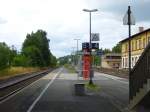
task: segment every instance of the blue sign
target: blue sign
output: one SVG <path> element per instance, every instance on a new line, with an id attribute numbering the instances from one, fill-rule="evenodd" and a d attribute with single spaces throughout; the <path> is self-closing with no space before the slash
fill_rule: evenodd
<path id="1" fill-rule="evenodd" d="M 83 44 L 82 42 L 82 49 L 89 49 L 89 43 L 88 42 L 84 42 Z"/>
<path id="2" fill-rule="evenodd" d="M 82 49 L 90 49 L 89 43 L 87 42 L 83 43 L 82 44 Z M 91 43 L 92 47 L 92 49 L 99 49 L 99 43 Z"/>
<path id="3" fill-rule="evenodd" d="M 92 43 L 92 49 L 99 49 L 99 43 Z"/>
<path id="4" fill-rule="evenodd" d="M 101 56 L 105 53 L 101 50 L 99 50 L 98 52 L 97 50 L 97 55 Z"/>

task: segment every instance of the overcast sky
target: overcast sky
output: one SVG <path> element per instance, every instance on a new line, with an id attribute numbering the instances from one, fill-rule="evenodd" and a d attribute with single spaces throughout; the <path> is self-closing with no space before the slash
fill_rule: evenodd
<path id="1" fill-rule="evenodd" d="M 132 34 L 137 33 L 138 31 L 138 27 L 141 26 L 145 27 L 145 29 L 150 27 L 150 17 L 149 13 L 150 7 L 150 0 L 0 0 L 0 42 L 6 42 L 9 46 L 14 45 L 17 49 L 21 49 L 21 45 L 25 38 L 27 33 L 35 32 L 39 29 L 43 29 L 48 33 L 48 37 L 51 41 L 50 42 L 50 48 L 53 54 L 58 57 L 70 54 L 72 50 L 72 47 L 76 47 L 76 43 L 75 38 L 80 38 L 79 45 L 81 50 L 81 43 L 89 40 L 89 15 L 87 12 L 83 12 L 82 9 L 84 8 L 91 9 L 96 8 L 100 11 L 92 13 L 92 32 L 100 33 L 100 48 L 111 48 L 117 43 L 128 36 L 128 31 L 127 26 L 122 26 L 122 20 L 127 10 L 128 5 L 130 5 L 135 18 L 136 18 L 136 24 L 132 28 Z"/>

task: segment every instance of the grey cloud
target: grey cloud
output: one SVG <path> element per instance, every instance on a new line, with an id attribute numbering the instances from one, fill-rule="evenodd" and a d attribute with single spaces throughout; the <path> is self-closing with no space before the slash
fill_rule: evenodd
<path id="1" fill-rule="evenodd" d="M 149 8 L 150 1 L 144 1 L 146 2 L 142 1 L 135 1 L 137 2 L 132 2 L 131 4 L 131 8 L 132 12 L 136 19 L 136 22 L 146 21 L 150 21 L 150 17 L 149 13 L 150 7 Z M 128 5 L 128 3 L 126 2 L 122 3 L 124 2 L 122 2 L 118 3 L 109 5 L 109 7 L 104 7 L 102 10 L 110 12 L 114 14 L 125 16 L 123 15 L 126 13 Z"/>
<path id="2" fill-rule="evenodd" d="M 140 22 L 143 21 L 150 21 L 150 17 L 149 12 L 150 8 L 149 4 L 150 6 L 150 1 L 144 4 L 136 3 L 134 7 L 133 5 L 133 9 L 135 17 L 138 23 L 140 20 Z"/>
<path id="3" fill-rule="evenodd" d="M 106 1 L 100 0 L 91 0 L 93 1 L 88 1 L 90 9 L 91 8 L 95 8 L 99 9 L 99 12 L 105 12 L 112 13 L 112 14 L 117 16 L 118 15 L 123 17 L 127 10 L 129 4 L 130 4 L 132 9 L 131 9 L 135 17 L 137 22 L 148 21 L 150 21 L 150 17 L 149 12 L 150 8 L 149 4 L 150 6 L 150 0 L 141 0 L 127 1 L 123 0 L 125 1 L 121 0 L 104 0 Z"/>

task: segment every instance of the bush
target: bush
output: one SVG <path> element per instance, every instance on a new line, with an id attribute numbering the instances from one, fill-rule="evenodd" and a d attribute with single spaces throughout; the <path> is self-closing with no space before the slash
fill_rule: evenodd
<path id="1" fill-rule="evenodd" d="M 15 66 L 24 66 L 24 67 L 28 66 L 29 61 L 28 58 L 23 55 L 17 55 L 17 56 L 13 58 L 13 60 L 12 65 Z"/>
<path id="2" fill-rule="evenodd" d="M 4 69 L 10 66 L 10 56 L 11 52 L 8 46 L 4 43 L 0 43 L 0 70 L 3 69 Z"/>

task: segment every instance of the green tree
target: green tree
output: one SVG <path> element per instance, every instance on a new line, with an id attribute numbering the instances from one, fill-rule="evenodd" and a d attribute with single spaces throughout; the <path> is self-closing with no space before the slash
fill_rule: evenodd
<path id="1" fill-rule="evenodd" d="M 57 65 L 57 58 L 55 56 L 51 55 L 51 66 L 53 66 L 53 67 Z"/>
<path id="2" fill-rule="evenodd" d="M 4 69 L 10 66 L 10 57 L 11 51 L 8 46 L 4 43 L 1 43 L 0 41 L 0 69 Z"/>
<path id="3" fill-rule="evenodd" d="M 29 65 L 32 66 L 49 66 L 50 64 L 50 57 L 51 53 L 50 55 L 49 44 L 49 39 L 47 39 L 47 34 L 46 32 L 42 30 L 39 30 L 35 33 L 27 34 L 26 38 L 23 44 L 22 51 L 24 55 L 28 57 L 29 61 Z"/>
<path id="4" fill-rule="evenodd" d="M 94 57 L 93 55 L 93 65 L 99 66 L 101 63 L 101 56 L 99 56 L 95 55 Z"/>
<path id="5" fill-rule="evenodd" d="M 12 64 L 14 66 L 24 66 L 25 67 L 29 65 L 29 62 L 27 61 L 29 61 L 27 57 L 21 54 L 17 54 L 13 59 Z"/>
<path id="6" fill-rule="evenodd" d="M 71 56 L 69 55 L 66 56 L 60 57 L 58 60 L 60 65 L 64 65 L 70 62 L 68 62 L 69 58 L 71 58 Z M 75 57 L 75 56 L 74 55 L 74 57 Z M 73 59 L 73 61 L 74 61 L 74 60 Z"/>
<path id="7" fill-rule="evenodd" d="M 121 53 L 121 44 L 119 42 L 117 45 L 112 48 L 112 52 L 115 53 Z"/>
<path id="8" fill-rule="evenodd" d="M 111 53 L 111 50 L 106 48 L 103 50 L 104 54 Z"/>
<path id="9" fill-rule="evenodd" d="M 40 51 L 37 47 L 33 46 L 31 46 L 24 48 L 23 53 L 23 55 L 25 55 L 27 57 L 29 66 L 44 66 L 45 65 L 44 61 L 45 62 L 42 56 Z"/>
<path id="10" fill-rule="evenodd" d="M 14 58 L 15 57 L 17 56 L 17 51 L 14 47 L 13 45 L 10 50 L 9 57 L 9 63 L 11 66 Z"/>

